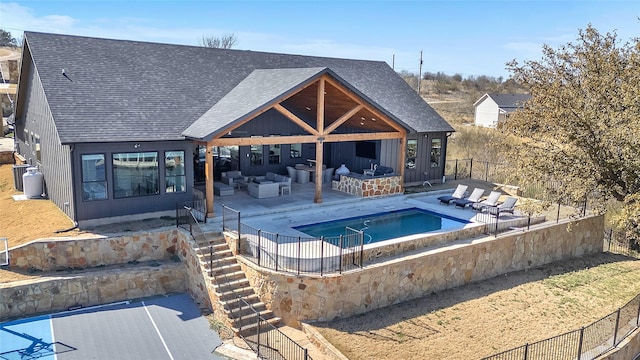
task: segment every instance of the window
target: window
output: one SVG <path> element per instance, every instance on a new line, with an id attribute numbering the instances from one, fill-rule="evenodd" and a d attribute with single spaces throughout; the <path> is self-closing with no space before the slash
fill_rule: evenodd
<path id="1" fill-rule="evenodd" d="M 261 145 L 251 145 L 250 158 L 250 165 L 262 165 L 263 163 L 263 146 Z"/>
<path id="2" fill-rule="evenodd" d="M 291 144 L 290 147 L 290 157 L 293 158 L 301 158 L 302 156 L 302 144 L 300 143 L 296 143 L 298 144 Z"/>
<path id="3" fill-rule="evenodd" d="M 441 139 L 432 139 L 431 143 L 430 164 L 432 168 L 436 167 L 440 167 L 441 157 Z"/>
<path id="4" fill-rule="evenodd" d="M 114 197 L 119 198 L 134 197 L 148 195 L 159 194 L 159 188 L 158 152 L 142 152 L 140 153 L 115 153 L 112 155 L 114 184 Z"/>
<path id="5" fill-rule="evenodd" d="M 405 168 L 408 169 L 415 169 L 416 167 L 417 142 L 417 140 L 415 139 L 408 139 L 407 141 L 406 156 L 406 164 Z"/>
<path id="6" fill-rule="evenodd" d="M 281 145 L 277 144 L 275 145 L 269 145 L 269 164 L 280 164 L 281 162 L 281 158 L 280 153 Z"/>
<path id="7" fill-rule="evenodd" d="M 186 177 L 184 165 L 184 151 L 169 151 L 165 153 L 165 190 L 167 193 L 172 192 L 186 192 L 185 182 L 186 184 Z"/>
<path id="8" fill-rule="evenodd" d="M 41 154 L 40 137 L 37 135 L 35 135 L 35 147 L 36 157 L 38 161 L 41 161 Z"/>
<path id="9" fill-rule="evenodd" d="M 107 190 L 105 167 L 105 154 L 88 154 L 81 156 L 82 178 L 82 197 L 84 201 L 104 200 L 107 199 Z"/>

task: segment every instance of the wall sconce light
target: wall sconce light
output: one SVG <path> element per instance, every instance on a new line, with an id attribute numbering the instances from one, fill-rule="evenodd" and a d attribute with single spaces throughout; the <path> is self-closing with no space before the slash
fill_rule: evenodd
<path id="1" fill-rule="evenodd" d="M 134 144 L 134 148 L 137 149 L 141 146 L 139 143 L 135 143 L 137 144 Z"/>

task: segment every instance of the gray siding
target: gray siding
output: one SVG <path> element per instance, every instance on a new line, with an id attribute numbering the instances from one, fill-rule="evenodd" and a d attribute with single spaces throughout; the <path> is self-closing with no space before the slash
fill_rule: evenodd
<path id="1" fill-rule="evenodd" d="M 177 203 L 186 202 L 192 200 L 193 186 L 193 146 L 191 142 L 185 141 L 165 141 L 161 142 L 77 144 L 73 153 L 73 160 L 75 165 L 74 178 L 78 211 L 78 221 L 116 217 L 174 210 Z M 160 186 L 158 194 L 114 199 L 114 184 L 112 160 L 112 153 L 132 153 L 135 152 L 158 152 L 159 182 Z M 105 171 L 107 182 L 107 200 L 84 201 L 82 195 L 82 177 L 81 158 L 82 154 L 105 154 Z M 164 151 L 184 151 L 185 155 L 186 193 L 165 193 L 165 172 Z M 140 147 L 134 147 L 137 143 Z"/>
<path id="2" fill-rule="evenodd" d="M 405 169 L 405 184 L 418 183 L 427 180 L 433 180 L 437 182 L 441 181 L 444 174 L 445 166 L 446 153 L 447 137 L 445 132 L 440 133 L 428 133 L 408 134 L 407 140 L 413 139 L 417 140 L 417 146 L 415 168 L 413 169 Z M 442 140 L 442 145 L 440 157 L 440 167 L 431 167 L 430 161 L 431 141 L 433 138 Z"/>
<path id="3" fill-rule="evenodd" d="M 24 156 L 29 164 L 36 165 L 43 174 L 46 194 L 63 212 L 73 220 L 77 220 L 75 216 L 72 176 L 70 156 L 70 147 L 61 145 L 43 87 L 37 72 L 30 58 L 22 63 L 28 66 L 28 69 L 23 69 L 22 74 L 27 76 L 26 92 L 22 93 L 22 113 L 17 122 L 16 134 L 18 139 L 19 153 Z M 41 161 L 36 160 L 36 146 L 32 138 L 40 137 Z M 25 129 L 29 135 L 25 137 Z"/>

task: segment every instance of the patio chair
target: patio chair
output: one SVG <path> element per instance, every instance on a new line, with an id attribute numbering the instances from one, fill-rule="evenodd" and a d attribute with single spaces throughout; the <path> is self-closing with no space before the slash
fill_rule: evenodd
<path id="1" fill-rule="evenodd" d="M 449 205 L 451 201 L 453 201 L 457 199 L 462 199 L 464 196 L 468 187 L 469 186 L 465 185 L 459 184 L 453 194 L 451 195 L 441 196 L 437 198 L 440 202 L 440 203 Z"/>
<path id="2" fill-rule="evenodd" d="M 501 196 L 501 193 L 497 191 L 492 191 L 487 199 L 484 200 L 476 203 L 472 204 L 472 208 L 475 210 L 480 211 L 487 207 L 497 206 L 498 204 L 499 197 Z"/>
<path id="3" fill-rule="evenodd" d="M 468 205 L 480 202 L 482 197 L 484 194 L 484 189 L 480 188 L 475 188 L 471 194 L 468 198 L 454 200 L 454 206 L 464 208 Z"/>
<path id="4" fill-rule="evenodd" d="M 502 204 L 495 206 L 486 208 L 488 213 L 492 215 L 497 215 L 500 213 L 505 212 L 513 214 L 517 200 L 517 198 L 511 197 L 507 197 L 507 198 Z"/>

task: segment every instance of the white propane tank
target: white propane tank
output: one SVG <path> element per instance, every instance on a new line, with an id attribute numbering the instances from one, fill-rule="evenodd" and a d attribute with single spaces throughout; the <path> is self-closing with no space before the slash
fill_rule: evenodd
<path id="1" fill-rule="evenodd" d="M 37 167 L 29 167 L 26 173 L 23 174 L 23 187 L 25 196 L 30 199 L 37 198 L 41 198 L 43 191 L 43 173 L 39 172 Z"/>

